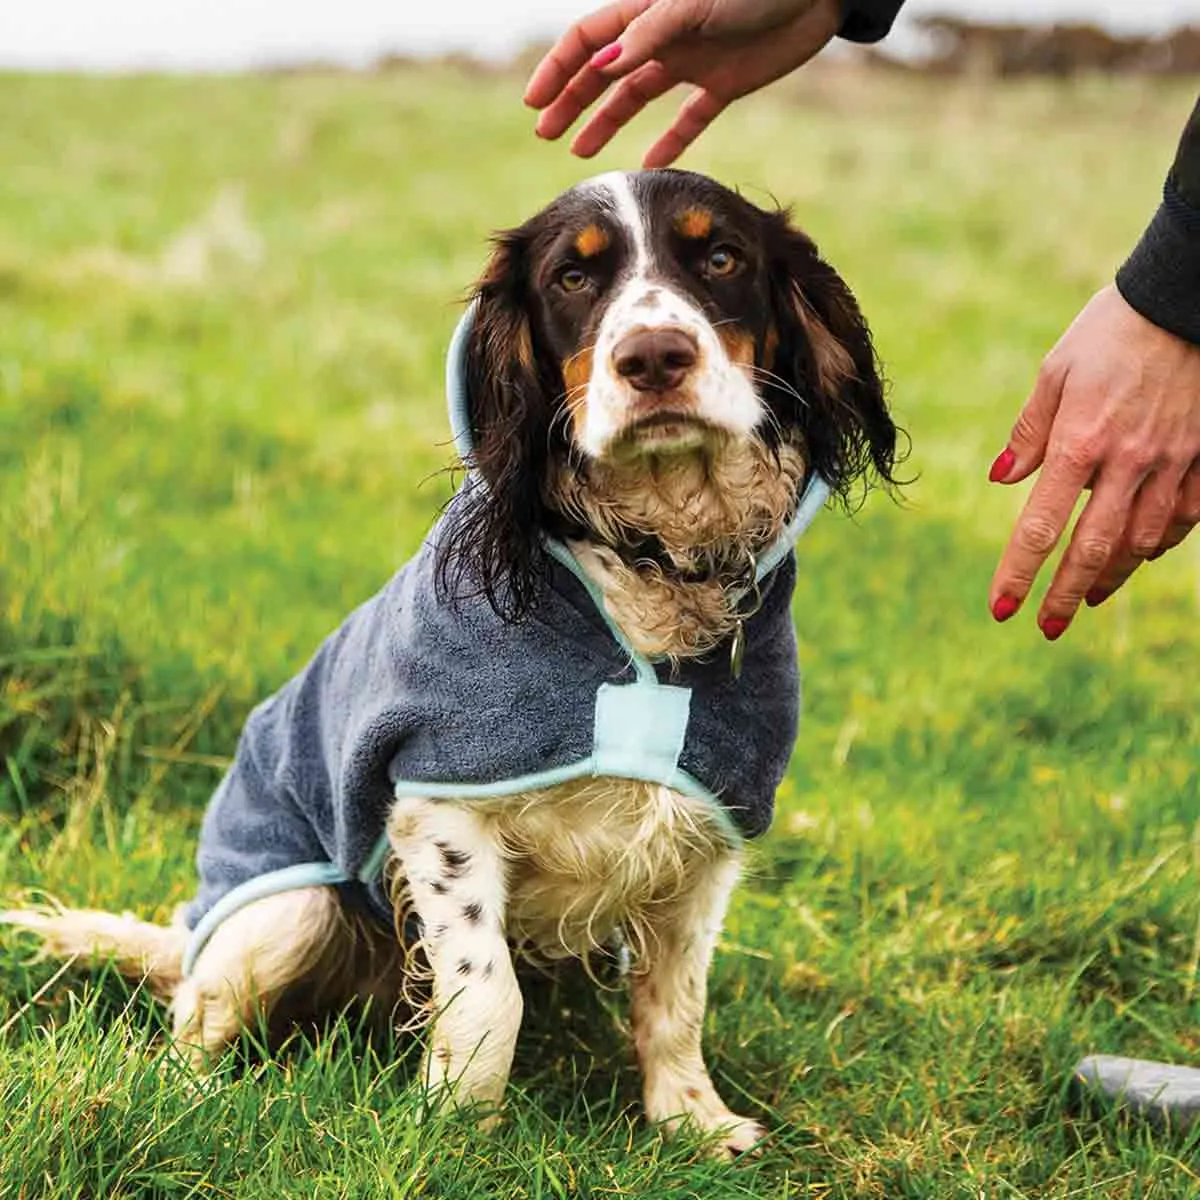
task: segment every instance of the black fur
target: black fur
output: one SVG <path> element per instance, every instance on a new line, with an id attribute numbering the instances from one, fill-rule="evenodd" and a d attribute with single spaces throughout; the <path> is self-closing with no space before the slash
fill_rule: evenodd
<path id="1" fill-rule="evenodd" d="M 446 598 L 482 593 L 501 616 L 518 621 L 536 605 L 550 565 L 538 535 L 582 534 L 547 505 L 543 487 L 552 461 L 572 460 L 563 408 L 566 389 L 561 364 L 572 351 L 591 345 L 603 306 L 580 310 L 579 299 L 558 296 L 550 280 L 569 252 L 574 231 L 603 214 L 592 195 L 574 189 L 520 227 L 497 236 L 490 261 L 474 291 L 478 311 L 468 343 L 467 383 L 475 446 L 470 464 L 486 484 L 463 509 L 439 549 L 438 580 Z M 670 256 L 669 206 L 696 198 L 719 213 L 724 230 L 735 230 L 749 262 L 737 283 L 721 289 L 693 278 L 685 260 L 672 263 L 664 274 L 672 286 L 684 286 L 713 322 L 735 321 L 755 340 L 760 368 L 768 352 L 767 329 L 778 335 L 770 368 L 780 379 L 776 385 L 760 375 L 759 389 L 779 428 L 802 437 L 810 462 L 847 502 L 856 483 L 894 483 L 897 431 L 885 406 L 883 386 L 868 327 L 847 284 L 819 255 L 812 240 L 791 225 L 787 211 L 764 211 L 702 176 L 680 171 L 657 171 L 635 176 L 639 196 L 654 214 L 656 250 L 659 238 Z M 854 365 L 853 375 L 826 395 L 804 319 L 805 309 L 842 344 Z M 622 246 L 618 235 L 604 257 L 602 290 L 619 277 Z M 764 438 L 778 437 L 778 430 L 763 429 Z"/>
<path id="2" fill-rule="evenodd" d="M 852 292 L 838 273 L 819 255 L 815 242 L 792 224 L 787 210 L 763 214 L 773 317 L 780 338 L 773 370 L 804 398 L 803 404 L 783 388 L 772 389 L 770 404 L 785 425 L 800 429 L 811 467 L 821 474 L 841 498 L 848 501 L 852 487 L 859 482 L 870 484 L 873 476 L 887 485 L 895 485 L 897 430 L 887 410 L 882 379 L 870 332 Z M 828 394 L 821 383 L 813 347 L 799 310 L 804 304 L 846 350 L 856 371 L 834 394 Z"/>
<path id="3" fill-rule="evenodd" d="M 539 351 L 540 338 L 534 327 L 529 256 L 534 223 L 498 236 L 491 259 L 473 294 L 478 307 L 468 343 L 466 380 L 475 446 L 468 467 L 476 469 L 485 482 L 441 545 L 438 580 L 447 597 L 481 591 L 498 614 L 515 621 L 534 607 L 549 564 L 537 536 L 554 522 L 541 494 L 555 436 L 559 453 L 567 453 L 565 438 L 552 430 L 563 383 L 557 359 Z M 517 349 L 524 344 L 530 348 L 528 366 Z"/>

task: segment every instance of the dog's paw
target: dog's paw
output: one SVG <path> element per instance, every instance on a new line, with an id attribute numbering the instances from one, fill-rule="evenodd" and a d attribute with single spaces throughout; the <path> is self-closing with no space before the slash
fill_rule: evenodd
<path id="1" fill-rule="evenodd" d="M 718 1127 L 713 1145 L 714 1153 L 719 1157 L 730 1160 L 743 1154 L 755 1153 L 760 1149 L 760 1144 L 767 1136 L 767 1129 L 759 1123 L 747 1118 L 742 1118 L 730 1112 L 727 1116 L 729 1120 L 729 1124 Z"/>
<path id="2" fill-rule="evenodd" d="M 705 1113 L 703 1121 L 695 1114 L 690 1114 L 662 1123 L 671 1136 L 683 1129 L 688 1129 L 703 1136 L 710 1154 L 718 1160 L 731 1161 L 743 1155 L 758 1153 L 761 1142 L 767 1137 L 767 1130 L 757 1122 L 740 1116 L 728 1110 L 718 1113 Z"/>
<path id="3" fill-rule="evenodd" d="M 755 1151 L 767 1134 L 766 1129 L 756 1121 L 738 1115 L 729 1110 L 709 1083 L 708 1087 L 692 1084 L 677 1092 L 663 1090 L 652 1096 L 647 1096 L 647 1115 L 670 1136 L 685 1128 L 689 1128 L 710 1140 L 712 1153 L 719 1158 L 730 1160 L 740 1155 Z"/>
<path id="4" fill-rule="evenodd" d="M 482 1134 L 489 1134 L 495 1131 L 501 1123 L 502 1115 L 495 1101 L 479 1097 L 469 1098 L 463 1096 L 455 1089 L 443 1086 L 434 1088 L 418 1087 L 414 1096 L 413 1114 L 415 1123 L 419 1125 L 428 1125 L 437 1118 L 446 1116 L 465 1117 L 467 1122 Z"/>
<path id="5" fill-rule="evenodd" d="M 421 1081 L 414 1084 L 414 1112 L 417 1123 L 426 1125 L 433 1118 L 451 1113 L 466 1113 L 480 1132 L 491 1133 L 500 1123 L 502 1114 L 500 1110 L 506 1083 L 503 1077 L 468 1078 L 464 1075 L 453 1079 L 445 1068 L 446 1059 L 436 1055 L 432 1062 L 428 1058 L 423 1068 Z"/>

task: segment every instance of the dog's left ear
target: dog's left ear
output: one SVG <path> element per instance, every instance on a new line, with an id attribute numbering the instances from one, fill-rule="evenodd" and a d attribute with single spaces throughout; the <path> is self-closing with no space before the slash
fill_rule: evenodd
<path id="1" fill-rule="evenodd" d="M 791 224 L 787 211 L 767 214 L 766 236 L 775 337 L 768 336 L 767 349 L 774 352 L 765 365 L 799 393 L 799 399 L 777 391 L 771 396 L 772 405 L 793 406 L 787 417 L 803 432 L 811 467 L 820 473 L 837 493 L 846 499 L 854 482 L 874 474 L 885 484 L 894 484 L 897 432 L 884 401 L 884 389 L 869 330 L 851 291 L 834 269 L 821 258 L 813 241 Z"/>

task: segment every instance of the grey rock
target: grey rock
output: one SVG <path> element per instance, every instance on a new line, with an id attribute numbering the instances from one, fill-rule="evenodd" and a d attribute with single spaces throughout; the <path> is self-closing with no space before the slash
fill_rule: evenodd
<path id="1" fill-rule="evenodd" d="M 1074 1068 L 1074 1079 L 1085 1092 L 1117 1103 L 1156 1122 L 1167 1123 L 1176 1128 L 1189 1125 L 1200 1116 L 1200 1069 L 1153 1061 L 1106 1055 L 1089 1055 Z"/>

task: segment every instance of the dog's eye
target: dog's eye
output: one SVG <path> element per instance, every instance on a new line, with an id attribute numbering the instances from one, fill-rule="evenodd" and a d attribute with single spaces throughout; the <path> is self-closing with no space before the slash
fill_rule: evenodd
<path id="1" fill-rule="evenodd" d="M 740 260 L 736 252 L 728 246 L 717 246 L 710 251 L 705 262 L 705 273 L 712 277 L 729 277 L 739 268 Z"/>
<path id="2" fill-rule="evenodd" d="M 580 291 L 588 285 L 590 279 L 586 272 L 577 267 L 567 267 L 560 271 L 557 277 L 557 283 L 565 291 L 571 293 Z"/>

